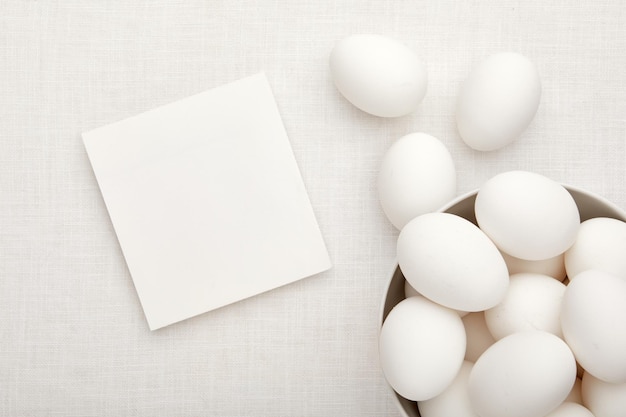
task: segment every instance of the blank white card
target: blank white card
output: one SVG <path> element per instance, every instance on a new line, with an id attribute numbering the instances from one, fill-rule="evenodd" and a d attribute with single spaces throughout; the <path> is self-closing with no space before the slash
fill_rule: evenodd
<path id="1" fill-rule="evenodd" d="M 85 133 L 82 138 L 150 328 L 154 330 L 318 273 L 331 267 L 330 260 L 267 79 L 263 74 L 258 74 Z"/>

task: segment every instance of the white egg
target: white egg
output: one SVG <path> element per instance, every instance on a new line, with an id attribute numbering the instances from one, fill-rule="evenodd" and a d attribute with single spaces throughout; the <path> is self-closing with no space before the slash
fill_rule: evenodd
<path id="1" fill-rule="evenodd" d="M 476 362 L 483 352 L 493 344 L 496 341 L 487 327 L 485 320 L 484 312 L 473 312 L 462 318 L 465 327 L 466 335 L 466 347 L 465 360 L 472 362 Z"/>
<path id="2" fill-rule="evenodd" d="M 605 271 L 626 280 L 626 222 L 611 218 L 598 217 L 587 220 L 581 223 L 575 242 L 565 253 L 565 264 L 568 276 L 573 277 L 585 270 L 592 269 Z"/>
<path id="3" fill-rule="evenodd" d="M 613 383 L 626 383 L 626 281 L 603 271 L 587 270 L 575 276 L 568 285 L 562 301 L 561 322 L 564 338 L 574 353 L 577 360 L 587 373 L 605 381 Z"/>
<path id="4" fill-rule="evenodd" d="M 399 265 L 406 279 L 419 293 L 433 301 L 449 308 L 465 311 L 480 311 L 494 306 L 502 300 L 507 290 L 509 278 L 505 263 L 500 253 L 491 240 L 472 223 L 462 217 L 446 213 L 427 213 L 412 220 L 401 230 L 397 244 L 397 256 Z"/>
<path id="5" fill-rule="evenodd" d="M 626 383 L 616 384 L 608 383 L 596 378 L 587 372 L 583 375 L 581 393 L 582 391 L 583 404 L 592 412 L 595 417 L 622 417 L 626 416 Z"/>
<path id="6" fill-rule="evenodd" d="M 566 275 L 564 260 L 564 254 L 560 254 L 554 257 L 542 260 L 531 261 L 514 257 L 504 252 L 501 252 L 506 263 L 510 275 L 521 273 L 535 273 L 550 276 L 561 282 L 565 279 Z"/>
<path id="7" fill-rule="evenodd" d="M 421 296 L 415 296 L 403 300 L 393 308 L 385 320 L 381 329 L 379 340 L 379 350 L 381 366 L 387 381 L 398 394 L 410 400 L 419 401 L 433 398 L 445 390 L 455 378 L 462 364 L 465 351 L 465 331 L 460 317 L 455 312 L 434 303 Z"/>
<path id="8" fill-rule="evenodd" d="M 554 410 L 544 417 L 596 417 L 589 410 L 580 404 L 572 402 L 564 402 Z"/>
<path id="9" fill-rule="evenodd" d="M 564 252 L 574 243 L 580 223 L 580 217 L 576 203 L 568 191 L 560 184 L 540 174 L 524 171 L 509 171 L 497 175 L 488 180 L 478 191 L 475 203 L 475 214 L 479 226 L 503 252 L 518 258 L 530 260 L 540 260 L 554 257 Z"/>
<path id="10" fill-rule="evenodd" d="M 455 196 L 456 192 L 456 174 L 454 162 L 451 155 L 443 143 L 434 137 L 423 133 L 413 133 L 398 139 L 388 150 L 383 158 L 378 178 L 378 189 L 381 205 L 387 217 L 396 228 L 400 229 L 413 218 L 425 213 L 434 211 L 438 209 Z"/>
<path id="11" fill-rule="evenodd" d="M 576 368 L 574 356 L 563 340 L 549 333 L 540 331 L 526 331 L 510 335 L 496 342 L 484 352 L 474 365 L 470 375 L 468 387 L 471 403 L 478 414 L 482 417 L 543 417 L 564 401 L 574 384 L 576 376 Z"/>
<path id="12" fill-rule="evenodd" d="M 533 63 L 527 58 L 517 53 L 508 52 L 492 55 L 475 67 L 463 84 L 458 98 L 456 119 L 459 133 L 466 144 L 475 150 L 490 151 L 503 147 L 515 140 L 527 127 L 534 117 L 539 105 L 541 94 L 541 85 L 539 75 Z"/>
<path id="13" fill-rule="evenodd" d="M 582 405 L 583 404 L 582 397 L 582 380 L 581 378 L 577 376 L 575 383 L 570 392 L 565 400 L 564 401 L 577 403 Z"/>
<path id="14" fill-rule="evenodd" d="M 487 327 L 496 340 L 517 332 L 527 330 L 543 330 L 562 338 L 560 319 L 561 304 L 566 285 L 546 275 L 527 273 L 511 274 L 508 290 L 502 302 L 490 309 L 486 310 L 484 314 Z"/>
<path id="15" fill-rule="evenodd" d="M 467 386 L 471 369 L 474 364 L 465 360 L 456 377 L 446 390 L 437 396 L 429 400 L 418 402 L 418 408 L 421 417 L 479 417 L 473 409 L 470 403 Z"/>
<path id="16" fill-rule="evenodd" d="M 405 280 L 404 288 L 405 298 L 408 298 L 414 296 L 421 296 L 421 294 L 416 290 Z M 456 312 L 462 318 L 469 314 L 469 312 L 465 311 L 455 310 L 451 309 L 451 310 Z"/>
<path id="17" fill-rule="evenodd" d="M 396 117 L 405 115 L 415 111 L 425 95 L 427 84 L 427 72 L 425 64 L 410 48 L 401 42 L 388 37 L 371 34 L 358 34 L 344 38 L 335 45 L 331 53 L 329 61 L 332 77 L 337 88 L 345 98 L 358 108 L 368 113 L 382 117 Z"/>

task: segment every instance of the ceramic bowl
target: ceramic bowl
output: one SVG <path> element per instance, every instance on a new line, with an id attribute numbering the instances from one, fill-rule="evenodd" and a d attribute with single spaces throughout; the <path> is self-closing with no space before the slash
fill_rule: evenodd
<path id="1" fill-rule="evenodd" d="M 580 213 L 581 221 L 596 217 L 609 217 L 626 221 L 626 211 L 605 199 L 590 192 L 568 185 L 564 185 L 576 202 Z M 383 299 L 380 320 L 381 325 L 393 307 L 405 298 L 404 293 L 405 279 L 396 262 L 393 268 L 390 281 Z M 454 199 L 438 211 L 459 215 L 476 224 L 476 219 L 474 213 L 474 204 L 478 190 L 475 190 Z M 389 386 L 402 417 L 421 417 L 416 402 L 407 400 L 398 394 Z"/>

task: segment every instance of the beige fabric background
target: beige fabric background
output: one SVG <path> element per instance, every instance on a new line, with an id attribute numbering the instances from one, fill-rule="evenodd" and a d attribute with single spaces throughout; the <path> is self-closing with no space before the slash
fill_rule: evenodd
<path id="1" fill-rule="evenodd" d="M 524 168 L 597 193 L 626 208 L 626 8 L 621 0 L 587 2 L 553 1 L 336 1 L 180 1 L 42 1 L 22 0 L 0 2 L 0 416 L 391 416 L 397 413 L 377 362 L 378 309 L 394 262 L 396 232 L 383 216 L 376 197 L 375 181 L 381 157 L 394 139 L 416 130 L 440 137 L 458 164 L 458 194 L 476 188 L 497 172 Z M 331 271 L 150 334 L 80 139 L 81 132 L 263 70 L 268 75 L 334 266 Z M 543 97 L 535 120 L 521 139 L 501 151 L 480 154 L 466 147 L 455 132 L 453 109 L 459 85 L 473 64 L 491 53 L 506 50 L 520 51 L 536 62 L 543 80 Z M 430 80 L 426 97 L 417 113 L 395 120 L 376 119 L 355 109 L 335 91 L 326 62 L 335 40 L 360 31 L 388 35 L 404 41 L 428 62 Z"/>

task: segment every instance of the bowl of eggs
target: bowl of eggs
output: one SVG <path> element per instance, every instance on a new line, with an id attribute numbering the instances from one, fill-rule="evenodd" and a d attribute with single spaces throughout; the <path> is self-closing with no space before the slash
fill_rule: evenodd
<path id="1" fill-rule="evenodd" d="M 626 211 L 601 197 L 573 186 L 563 185 L 537 173 L 511 170 L 492 177 L 477 190 L 455 198 L 438 211 L 422 214 L 410 220 L 401 228 L 397 244 L 397 260 L 382 303 L 379 340 L 380 365 L 402 416 L 407 417 L 586 417 L 623 416 L 626 409 Z"/>

